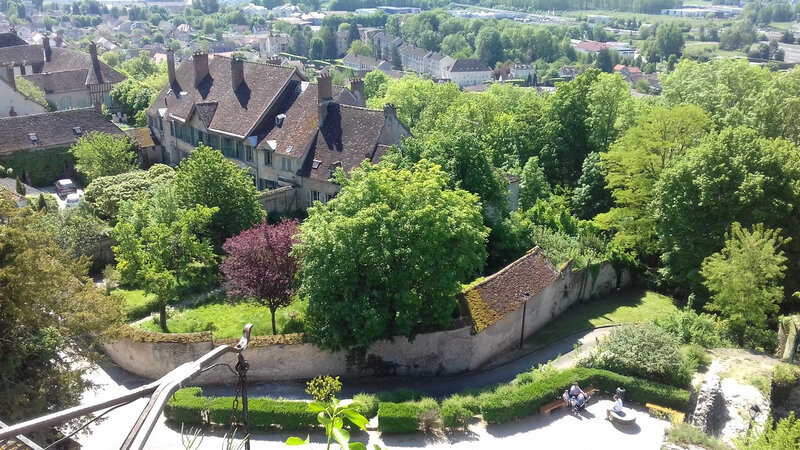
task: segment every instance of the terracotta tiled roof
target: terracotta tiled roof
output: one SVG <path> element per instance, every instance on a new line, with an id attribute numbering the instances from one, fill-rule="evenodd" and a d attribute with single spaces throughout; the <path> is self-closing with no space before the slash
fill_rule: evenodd
<path id="1" fill-rule="evenodd" d="M 234 93 L 231 80 L 231 58 L 217 56 L 208 60 L 209 73 L 196 88 L 195 79 L 194 61 L 184 61 L 176 70 L 176 83 L 172 86 L 168 85 L 164 87 L 148 110 L 149 114 L 156 115 L 159 109 L 166 108 L 168 114 L 184 120 L 188 119 L 198 104 L 203 105 L 216 104 L 209 125 L 210 129 L 244 137 L 254 129 L 272 102 L 277 100 L 291 80 L 305 79 L 292 67 L 283 67 L 243 61 L 244 82 Z M 203 106 L 199 110 L 204 121 L 209 118 L 211 106 Z"/>
<path id="2" fill-rule="evenodd" d="M 124 131 L 132 140 L 138 144 L 140 148 L 145 148 L 152 147 L 156 146 L 153 134 L 149 127 L 142 127 L 138 128 L 133 128 Z"/>
<path id="3" fill-rule="evenodd" d="M 20 65 L 24 61 L 26 65 L 31 65 L 44 62 L 44 55 L 42 45 L 15 45 L 17 46 L 0 47 L 0 63 L 6 64 L 13 63 Z"/>
<path id="4" fill-rule="evenodd" d="M 81 51 L 55 47 L 51 48 L 51 61 L 43 63 L 41 73 L 54 72 L 60 72 L 78 70 L 85 70 L 84 74 L 85 84 L 117 83 L 124 80 L 126 77 L 103 62 L 98 60 L 98 66 L 94 67 L 91 56 L 87 53 Z"/>
<path id="5" fill-rule="evenodd" d="M 325 123 L 318 131 L 309 151 L 302 168 L 298 171 L 298 175 L 326 182 L 330 177 L 330 170 L 339 164 L 346 173 L 366 159 L 374 163 L 378 163 L 380 158 L 376 157 L 377 145 L 385 120 L 383 111 L 374 110 L 330 103 Z"/>
<path id="6" fill-rule="evenodd" d="M 533 298 L 558 278 L 559 273 L 549 260 L 545 256 L 539 247 L 535 247 L 522 257 L 474 286 L 469 288 L 460 294 L 461 300 L 466 304 L 472 318 L 476 332 L 480 332 L 514 311 L 520 307 L 526 298 Z"/>
<path id="7" fill-rule="evenodd" d="M 27 45 L 27 42 L 15 34 L 10 32 L 4 32 L 0 34 L 0 48 L 6 47 L 23 45 Z"/>
<path id="8" fill-rule="evenodd" d="M 0 154 L 6 154 L 23 150 L 35 150 L 53 148 L 69 147 L 86 133 L 94 131 L 115 134 L 121 133 L 120 129 L 101 114 L 92 108 L 86 108 L 31 115 L 4 118 L 0 118 Z M 80 129 L 80 135 L 77 131 L 76 127 Z M 32 132 L 36 136 L 31 136 Z"/>
<path id="9" fill-rule="evenodd" d="M 46 93 L 61 92 L 86 89 L 87 73 L 87 69 L 79 69 L 66 71 L 49 73 L 41 73 L 26 75 L 23 77 L 41 89 Z"/>
<path id="10" fill-rule="evenodd" d="M 611 46 L 607 44 L 599 42 L 593 41 L 582 41 L 575 46 L 582 50 L 589 52 L 600 52 L 601 50 L 611 48 Z"/>

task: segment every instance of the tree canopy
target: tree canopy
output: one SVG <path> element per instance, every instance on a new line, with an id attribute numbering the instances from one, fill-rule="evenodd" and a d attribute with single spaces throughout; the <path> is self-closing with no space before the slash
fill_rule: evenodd
<path id="1" fill-rule="evenodd" d="M 90 132 L 78 140 L 70 149 L 76 160 L 76 168 L 91 180 L 104 176 L 116 175 L 134 170 L 139 168 L 139 157 L 136 152 L 137 146 L 128 136 L 114 136 L 110 134 L 98 132 Z"/>
<path id="2" fill-rule="evenodd" d="M 178 166 L 173 183 L 176 187 L 175 194 L 181 207 L 191 210 L 196 204 L 220 210 L 212 218 L 208 228 L 213 242 L 220 247 L 224 240 L 239 233 L 264 219 L 265 215 L 258 201 L 258 194 L 253 181 L 247 172 L 226 159 L 221 152 L 201 144 L 185 159 Z"/>
<path id="3" fill-rule="evenodd" d="M 458 310 L 455 294 L 459 292 L 461 283 L 474 277 L 482 268 L 486 259 L 485 243 L 489 231 L 484 227 L 477 196 L 460 189 L 447 189 L 448 178 L 439 167 L 422 160 L 412 170 L 395 168 L 388 164 L 372 166 L 365 162 L 346 179 L 340 171 L 336 179 L 343 187 L 336 197 L 325 205 L 317 203 L 308 212 L 308 218 L 301 226 L 300 242 L 295 246 L 294 254 L 300 259 L 300 295 L 309 301 L 306 320 L 306 331 L 321 347 L 334 348 L 368 345 L 376 340 L 397 335 L 413 336 L 419 332 L 447 327 Z"/>
<path id="4" fill-rule="evenodd" d="M 80 376 L 84 372 L 72 363 L 77 356 L 90 356 L 93 345 L 98 344 L 107 329 L 121 320 L 119 305 L 101 294 L 87 274 L 87 261 L 74 258 L 57 246 L 50 234 L 34 227 L 36 216 L 27 208 L 19 209 L 9 196 L 0 195 L 0 269 L 0 327 L 3 331 L 0 347 L 3 362 L 0 366 L 0 407 L 4 412 L 4 420 L 14 423 L 52 411 L 76 405 L 87 384 Z"/>
<path id="5" fill-rule="evenodd" d="M 286 306 L 290 303 L 293 292 L 292 288 L 297 268 L 297 261 L 290 253 L 298 232 L 298 224 L 296 220 L 286 220 L 274 225 L 263 223 L 226 240 L 222 248 L 228 256 L 219 267 L 225 278 L 224 283 L 229 296 L 252 298 L 268 307 L 271 314 L 273 334 L 277 334 L 275 323 L 275 312 L 278 308 Z"/>

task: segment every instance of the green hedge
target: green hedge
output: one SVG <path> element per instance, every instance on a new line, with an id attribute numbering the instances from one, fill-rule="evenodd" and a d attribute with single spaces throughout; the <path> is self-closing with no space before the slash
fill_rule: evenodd
<path id="1" fill-rule="evenodd" d="M 538 413 L 539 407 L 559 397 L 572 381 L 577 380 L 584 387 L 591 386 L 605 392 L 614 392 L 617 387 L 625 387 L 627 400 L 640 404 L 653 403 L 683 411 L 687 409 L 690 395 L 687 390 L 628 376 L 621 375 L 602 369 L 575 368 L 562 371 L 550 370 L 532 378 L 521 377 L 530 382 L 504 385 L 499 387 L 493 392 L 485 393 L 479 397 L 481 411 L 485 420 L 490 423 L 503 423 Z"/>
<path id="2" fill-rule="evenodd" d="M 267 428 L 278 426 L 285 430 L 295 431 L 309 429 L 318 425 L 316 413 L 307 412 L 308 403 L 301 401 L 287 401 L 268 398 L 250 398 L 248 404 L 250 426 L 254 428 Z M 233 401 L 233 397 L 219 397 L 211 400 L 209 404 L 209 419 L 211 424 L 229 426 Z"/>
<path id="3" fill-rule="evenodd" d="M 419 420 L 420 410 L 419 406 L 411 402 L 403 403 L 382 402 L 379 406 L 378 413 L 378 428 L 381 432 L 390 433 L 411 433 L 419 430 Z"/>
<path id="4" fill-rule="evenodd" d="M 208 422 L 205 418 L 209 403 L 209 399 L 201 396 L 202 392 L 200 387 L 191 387 L 178 390 L 169 400 L 164 410 L 164 413 L 167 419 L 176 423 L 182 423 L 186 425 L 204 425 Z"/>
<path id="5" fill-rule="evenodd" d="M 376 395 L 360 393 L 354 396 L 352 404 L 349 406 L 368 419 L 377 416 L 380 400 Z"/>
<path id="6" fill-rule="evenodd" d="M 233 402 L 233 397 L 223 397 L 207 398 L 201 396 L 201 389 L 197 387 L 179 389 L 168 402 L 165 411 L 165 416 L 171 421 L 188 425 L 204 425 L 209 424 L 229 427 Z M 267 428 L 278 426 L 285 430 L 293 431 L 312 428 L 318 425 L 316 413 L 307 412 L 308 403 L 301 401 L 287 401 L 268 398 L 250 398 L 248 403 L 250 426 L 254 428 Z"/>
<path id="7" fill-rule="evenodd" d="M 480 405 L 477 398 L 467 395 L 459 395 L 457 394 L 442 401 L 440 410 L 444 427 L 448 429 L 465 428 L 473 417 L 480 412 Z"/>

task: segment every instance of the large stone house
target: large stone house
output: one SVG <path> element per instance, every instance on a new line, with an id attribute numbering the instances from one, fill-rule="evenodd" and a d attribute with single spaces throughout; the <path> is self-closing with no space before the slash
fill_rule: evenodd
<path id="1" fill-rule="evenodd" d="M 51 184 L 60 178 L 74 176 L 74 160 L 68 150 L 78 139 L 90 132 L 101 132 L 122 136 L 122 131 L 94 108 L 84 108 L 14 117 L 0 118 L 0 165 L 13 168 L 15 175 L 20 177 L 23 181 L 34 186 L 43 186 Z"/>
<path id="2" fill-rule="evenodd" d="M 14 76 L 23 78 L 31 82 L 45 92 L 46 99 L 55 104 L 58 109 L 63 110 L 93 106 L 97 102 L 104 104 L 110 109 L 116 108 L 108 95 L 113 85 L 124 80 L 125 76 L 99 60 L 95 42 L 90 43 L 89 53 L 58 47 L 51 47 L 49 37 L 43 36 L 41 45 L 22 43 L 6 36 L 0 38 L 0 42 L 12 44 L 0 48 L 0 65 L 13 68 Z M 10 73 L 2 69 L 0 76 L 8 81 Z M 10 32 L 0 34 L 5 35 L 14 34 Z"/>
<path id="3" fill-rule="evenodd" d="M 266 191 L 261 197 L 266 209 L 271 211 L 286 212 L 306 208 L 315 200 L 325 202 L 339 191 L 339 186 L 328 180 L 338 166 L 347 172 L 364 160 L 377 162 L 391 145 L 399 144 L 401 137 L 411 134 L 397 119 L 394 107 L 388 105 L 382 111 L 363 108 L 363 80 L 354 80 L 349 89 L 332 86 L 330 76 L 318 77 L 318 84 L 311 83 L 293 67 L 247 62 L 218 55 L 210 59 L 206 53 L 195 53 L 192 59 L 175 68 L 172 52 L 168 52 L 169 83 L 162 90 L 147 111 L 149 125 L 162 147 L 162 162 L 174 165 L 187 156 L 201 142 L 221 151 L 227 158 L 248 171 L 259 190 Z"/>

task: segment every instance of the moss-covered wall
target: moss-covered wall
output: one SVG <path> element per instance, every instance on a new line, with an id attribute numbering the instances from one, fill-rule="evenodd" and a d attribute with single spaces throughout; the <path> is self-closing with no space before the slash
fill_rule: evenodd
<path id="1" fill-rule="evenodd" d="M 56 182 L 63 173 L 73 169 L 75 162 L 73 156 L 69 153 L 68 148 L 51 149 L 34 151 L 23 151 L 4 156 L 0 156 L 0 165 L 12 168 L 14 173 L 13 177 L 18 177 L 36 187 L 48 186 Z M 29 179 L 24 178 L 24 174 L 28 174 Z"/>

